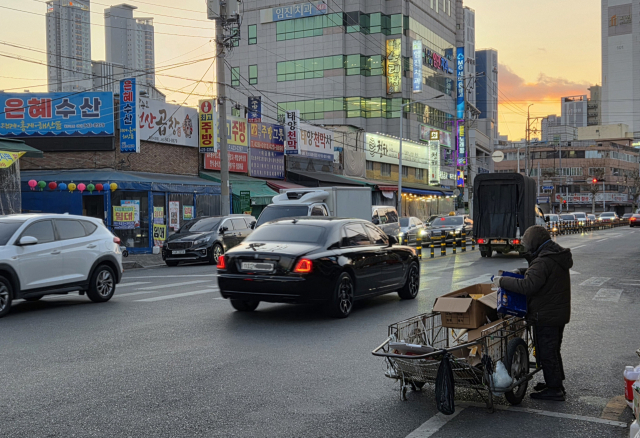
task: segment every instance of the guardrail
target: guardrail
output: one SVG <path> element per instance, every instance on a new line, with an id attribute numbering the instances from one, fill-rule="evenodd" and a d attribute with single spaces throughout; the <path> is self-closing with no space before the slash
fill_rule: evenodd
<path id="1" fill-rule="evenodd" d="M 601 220 L 591 221 L 593 220 L 581 221 L 577 220 L 573 221 L 547 222 L 546 225 L 547 229 L 552 236 L 576 234 L 581 234 L 587 232 L 609 229 L 629 225 L 629 219 L 617 219 L 619 220 L 605 221 Z"/>

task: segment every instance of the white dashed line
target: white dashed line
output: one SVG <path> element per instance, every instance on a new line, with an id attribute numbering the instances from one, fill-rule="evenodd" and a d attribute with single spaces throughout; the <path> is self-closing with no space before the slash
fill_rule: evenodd
<path id="1" fill-rule="evenodd" d="M 569 249 L 577 249 L 585 246 L 587 245 L 580 245 L 578 246 L 572 247 Z"/>
<path id="2" fill-rule="evenodd" d="M 440 430 L 446 424 L 453 419 L 461 412 L 466 408 L 463 407 L 456 407 L 455 412 L 451 415 L 445 415 L 439 412 L 424 423 L 405 438 L 427 438 L 432 436 Z"/>
<path id="3" fill-rule="evenodd" d="M 121 283 L 117 285 L 117 288 L 127 287 L 139 285 L 148 284 L 151 282 L 133 282 L 131 283 Z"/>
<path id="4" fill-rule="evenodd" d="M 592 300 L 599 301 L 604 301 L 613 302 L 617 303 L 620 299 L 621 295 L 623 291 L 622 289 L 607 289 L 603 288 L 598 291 Z"/>
<path id="5" fill-rule="evenodd" d="M 607 282 L 611 278 L 607 277 L 592 277 L 579 284 L 582 286 L 600 286 Z"/>
<path id="6" fill-rule="evenodd" d="M 142 290 L 154 290 L 171 288 L 175 287 L 184 286 L 202 283 L 207 283 L 212 281 L 210 280 L 194 280 L 196 281 L 192 281 L 179 283 L 168 284 L 159 286 L 152 286 L 141 288 L 139 289 Z"/>
<path id="7" fill-rule="evenodd" d="M 185 297 L 190 296 L 211 293 L 216 292 L 220 289 L 205 289 L 201 290 L 169 295 L 162 296 L 150 298 L 140 300 L 136 300 L 136 302 L 152 302 L 172 299 Z"/>

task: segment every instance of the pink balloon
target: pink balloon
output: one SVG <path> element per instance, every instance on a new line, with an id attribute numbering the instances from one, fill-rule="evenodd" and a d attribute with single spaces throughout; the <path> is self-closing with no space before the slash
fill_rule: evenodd
<path id="1" fill-rule="evenodd" d="M 34 188 L 37 186 L 37 181 L 35 180 L 29 180 L 28 183 L 29 187 Z"/>
<path id="2" fill-rule="evenodd" d="M 81 183 L 77 185 L 77 189 L 82 193 L 85 189 L 86 191 L 86 185 L 83 183 Z"/>

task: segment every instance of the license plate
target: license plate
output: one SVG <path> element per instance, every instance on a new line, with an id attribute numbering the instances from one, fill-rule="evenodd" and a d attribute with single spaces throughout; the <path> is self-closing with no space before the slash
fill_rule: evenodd
<path id="1" fill-rule="evenodd" d="M 241 266 L 242 270 L 251 271 L 272 271 L 273 269 L 273 264 L 271 263 L 249 262 L 243 262 Z"/>
<path id="2" fill-rule="evenodd" d="M 173 253 L 171 254 L 176 255 L 183 255 L 187 252 L 184 250 L 175 250 L 171 252 Z"/>
<path id="3" fill-rule="evenodd" d="M 492 240 L 491 243 L 496 244 L 505 244 L 508 242 L 505 240 Z"/>

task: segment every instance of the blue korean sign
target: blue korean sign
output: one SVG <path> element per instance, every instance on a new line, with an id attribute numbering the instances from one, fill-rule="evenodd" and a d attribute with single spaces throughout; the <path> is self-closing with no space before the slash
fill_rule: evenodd
<path id="1" fill-rule="evenodd" d="M 136 78 L 127 78 L 120 81 L 120 99 L 119 103 L 120 125 L 120 153 L 134 153 L 140 151 L 140 136 L 137 127 L 137 110 L 138 102 Z"/>
<path id="2" fill-rule="evenodd" d="M 321 1 L 314 2 L 310 2 L 280 7 L 272 8 L 272 21 L 280 21 L 305 17 L 308 17 L 327 14 L 327 6 L 325 2 Z"/>
<path id="3" fill-rule="evenodd" d="M 278 179 L 284 179 L 284 142 L 285 136 L 284 127 L 281 125 L 262 123 L 252 124 L 250 126 L 250 158 L 249 175 L 255 177 Z"/>
<path id="4" fill-rule="evenodd" d="M 114 136 L 113 94 L 109 92 L 86 92 L 83 93 L 0 93 L 0 136 L 4 137 L 53 136 Z"/>
<path id="5" fill-rule="evenodd" d="M 456 64 L 457 80 L 457 94 L 456 103 L 457 119 L 464 119 L 465 102 L 464 77 L 464 66 L 465 62 L 464 51 L 464 47 L 458 47 L 457 50 Z"/>
<path id="6" fill-rule="evenodd" d="M 248 123 L 261 123 L 261 97 L 248 97 Z"/>
<path id="7" fill-rule="evenodd" d="M 421 40 L 414 40 L 412 46 L 413 68 L 413 93 L 422 92 L 423 86 L 422 61 L 422 53 L 423 49 Z"/>

